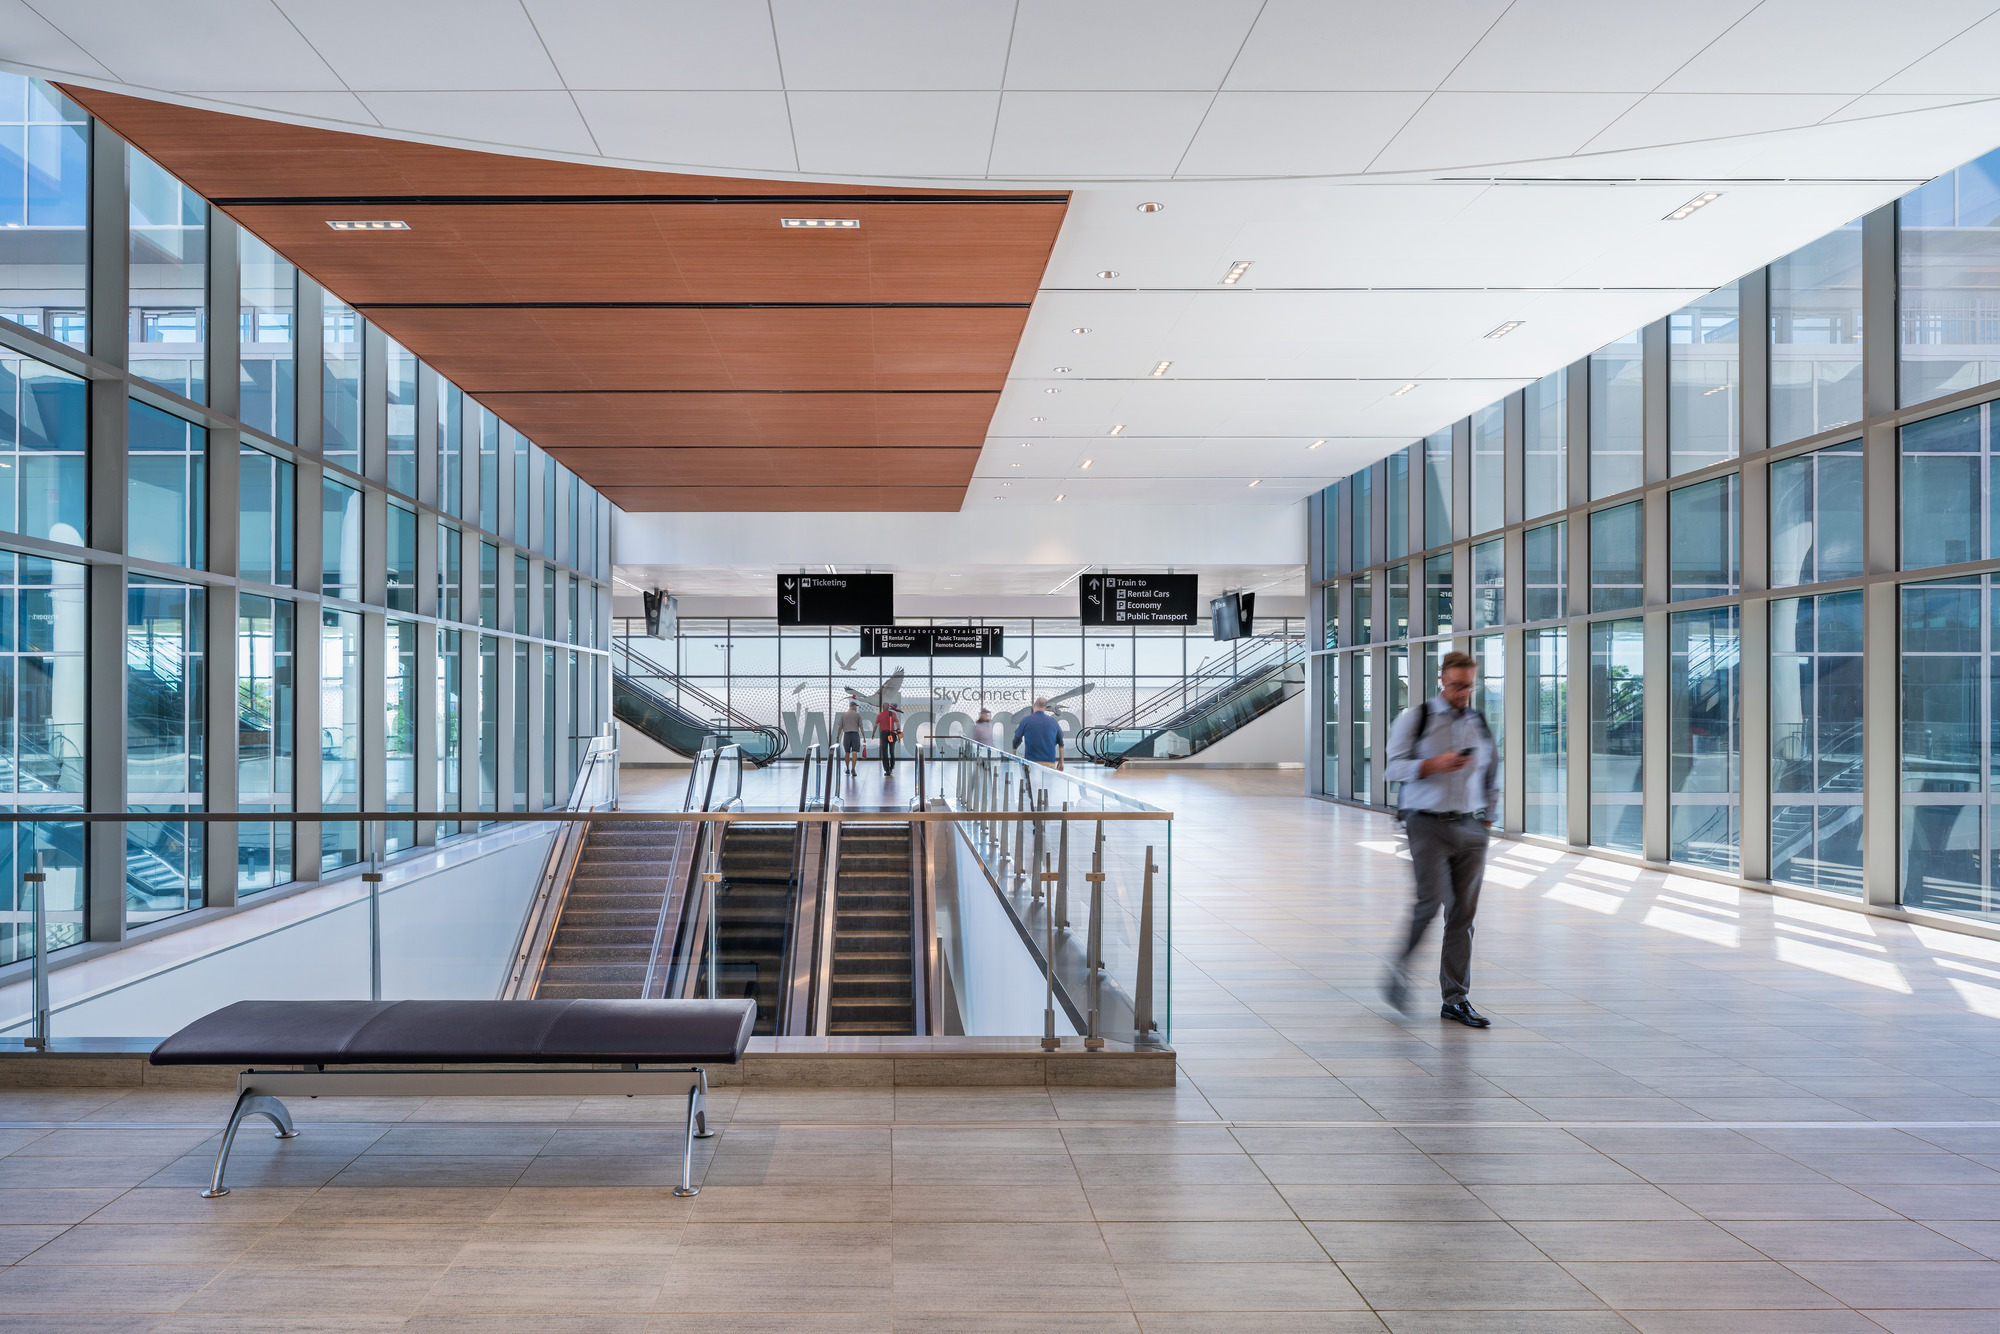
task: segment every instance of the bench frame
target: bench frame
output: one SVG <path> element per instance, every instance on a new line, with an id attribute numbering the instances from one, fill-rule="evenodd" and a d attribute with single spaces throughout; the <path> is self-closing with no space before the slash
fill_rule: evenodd
<path id="1" fill-rule="evenodd" d="M 571 1067 L 540 1068 L 440 1067 L 406 1070 L 315 1066 L 274 1070 L 246 1069 L 238 1076 L 238 1097 L 223 1134 L 211 1183 L 201 1197 L 216 1198 L 229 1193 L 223 1179 L 236 1132 L 247 1116 L 264 1116 L 276 1126 L 275 1138 L 290 1139 L 299 1135 L 283 1097 L 362 1096 L 590 1096 L 677 1093 L 686 1086 L 688 1099 L 683 1169 L 675 1196 L 690 1197 L 700 1194 L 691 1179 L 694 1141 L 715 1136 L 706 1121 L 707 1074 L 702 1066 L 643 1067 L 630 1064 L 615 1069 Z M 697 1077 L 691 1085 L 683 1079 L 689 1073 Z"/>

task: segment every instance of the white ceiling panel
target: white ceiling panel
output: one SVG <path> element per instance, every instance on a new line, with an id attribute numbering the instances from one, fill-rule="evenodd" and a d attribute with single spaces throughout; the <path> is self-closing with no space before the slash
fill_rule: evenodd
<path id="1" fill-rule="evenodd" d="M 562 88 L 562 81 L 520 0 L 425 0 L 417 5 L 404 0 L 273 0 L 352 90 L 510 90 Z"/>
<path id="2" fill-rule="evenodd" d="M 1382 171 L 1451 170 L 1571 155 L 1636 103 L 1637 95 L 1597 93 L 1440 93 L 1432 96 L 1371 166 Z"/>
<path id="3" fill-rule="evenodd" d="M 348 122 L 361 126 L 373 126 L 380 123 L 355 94 L 342 91 L 317 91 L 223 90 L 212 94 L 213 98 L 253 111 L 259 110 L 274 111 L 287 115 Z"/>
<path id="4" fill-rule="evenodd" d="M 770 90 L 784 87 L 767 8 L 728 0 L 522 0 L 565 84 L 573 89 L 656 90 Z"/>
<path id="5" fill-rule="evenodd" d="M 543 149 L 571 153 L 591 153 L 604 151 L 593 139 L 569 92 L 372 92 L 361 95 L 364 103 L 383 126 L 487 145 L 526 144 Z"/>
<path id="6" fill-rule="evenodd" d="M 1370 462 L 1409 443 L 1404 437 L 1332 438 L 1312 449 L 1312 438 L 1213 438 L 1191 441 L 1184 438 L 1126 438 L 1090 440 L 1040 439 L 1027 448 L 1011 441 L 988 444 L 976 473 L 990 482 L 1033 480 L 1065 476 L 1086 471 L 1097 477 L 1283 477 L 1330 482 L 1352 471 L 1360 463 Z M 1080 467 L 1084 460 L 1092 461 L 1089 470 Z"/>
<path id="7" fill-rule="evenodd" d="M 790 171 L 797 167 L 785 94 L 778 92 L 578 92 L 573 95 L 603 153 L 615 158 L 674 162 L 686 165 Z"/>
<path id="8" fill-rule="evenodd" d="M 122 78 L 143 84 L 152 70 L 173 69 L 173 86 L 195 92 L 239 86 L 249 79 L 272 89 L 339 89 L 342 81 L 294 26 L 267 0 L 183 0 L 173 6 L 172 22 L 159 22 L 162 7 L 147 0 L 66 0 L 58 5 L 43 4 L 41 12 L 65 35 Z M 5 29 L 4 52 L 11 59 L 32 59 L 26 52 L 17 54 L 12 26 Z M 46 42 L 38 24 L 30 24 L 22 31 L 31 43 Z"/>
<path id="9" fill-rule="evenodd" d="M 1937 0 L 1885 10 L 1878 0 L 1767 0 L 1660 85 L 1663 92 L 1731 92 L 1864 93 L 1952 40 L 1994 12 L 1992 0 Z"/>
<path id="10" fill-rule="evenodd" d="M 1019 0 L 1006 67 L 1006 87 L 1027 90 L 1211 90 L 1220 86 L 1265 0 L 1094 0 L 1084 5 L 1071 0 Z"/>
<path id="11" fill-rule="evenodd" d="M 1009 92 L 1003 97 L 991 168 L 995 174 L 1023 177 L 1068 176 L 1162 176 L 1174 173 L 1211 100 L 1210 94 L 1193 92 Z"/>
<path id="12" fill-rule="evenodd" d="M 3 54 L 8 61 L 27 67 L 75 72 L 113 80 L 120 77 L 22 0 L 0 0 L 0 32 L 7 34 Z"/>
<path id="13" fill-rule="evenodd" d="M 1631 4 L 1618 7 L 1614 23 L 1603 0 L 1516 0 L 1441 84 L 1445 89 L 1469 91 L 1573 91 L 1642 92 L 1651 90 L 1756 6 L 1759 0 L 1678 0 L 1672 4 Z"/>
<path id="14" fill-rule="evenodd" d="M 1813 125 L 1837 111 L 1852 99 L 1844 94 L 1784 94 L 1675 93 L 1649 95 L 1584 146 L 1586 153 L 1729 137 Z"/>
<path id="15" fill-rule="evenodd" d="M 1984 19 L 1939 48 L 1929 52 L 1875 86 L 1872 91 L 1887 94 L 1949 93 L 2000 94 L 2000 14 Z"/>
<path id="16" fill-rule="evenodd" d="M 1128 434 L 1141 437 L 1317 436 L 1338 434 L 1413 438 L 1495 400 L 1536 377 L 1440 382 L 1399 398 L 1393 393 L 1404 381 L 1393 379 L 1355 380 L 1150 380 L 1066 385 L 1060 401 L 1043 396 L 1044 382 L 1013 380 L 1004 392 L 989 437 L 1016 440 L 1038 436 L 1106 437 L 1111 426 L 1123 424 Z"/>
<path id="17" fill-rule="evenodd" d="M 789 94 L 790 114 L 801 171 L 835 174 L 888 170 L 889 174 L 919 176 L 983 174 L 991 150 L 1000 96 L 999 92 L 793 92 Z"/>
<path id="18" fill-rule="evenodd" d="M 999 90 L 1007 65 L 1013 6 L 986 0 L 870 0 L 865 4 L 828 4 L 821 0 L 771 0 L 770 13 L 775 25 L 786 87 L 796 90 Z"/>
<path id="19" fill-rule="evenodd" d="M 1978 95 L 1958 94 L 1872 94 L 1851 99 L 1837 112 L 1825 119 L 1829 123 L 1884 116 L 1895 116 L 1910 112 L 1965 104 L 1983 99 Z M 2000 96 L 2000 78 L 1996 78 L 1994 93 Z"/>
<path id="20" fill-rule="evenodd" d="M 1426 94 L 1415 92 L 1223 92 L 1217 96 L 1177 173 L 1182 177 L 1246 175 L 1346 174 L 1363 171 L 1424 102 Z"/>
<path id="21" fill-rule="evenodd" d="M 1364 0 L 1269 0 L 1229 74 L 1227 88 L 1253 90 L 1354 90 L 1387 91 L 1429 90 L 1438 86 L 1508 8 L 1507 0 L 1403 0 L 1391 5 Z"/>

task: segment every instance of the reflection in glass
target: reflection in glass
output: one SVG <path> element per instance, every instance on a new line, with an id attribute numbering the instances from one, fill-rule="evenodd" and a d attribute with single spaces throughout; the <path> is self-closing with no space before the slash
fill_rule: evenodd
<path id="1" fill-rule="evenodd" d="M 1352 744 L 1348 747 L 1353 797 L 1359 801 L 1371 801 L 1371 753 L 1370 720 L 1372 716 L 1374 692 L 1373 667 L 1373 654 L 1364 652 L 1345 655 L 1352 664 L 1353 684 L 1348 696 L 1352 703 L 1349 710 Z"/>
<path id="2" fill-rule="evenodd" d="M 127 713 L 126 780 L 128 810 L 167 813 L 202 809 L 205 802 L 205 590 L 136 575 L 129 577 L 124 651 Z M 129 928 L 204 906 L 203 825 L 164 821 L 126 825 L 125 918 Z"/>
<path id="3" fill-rule="evenodd" d="M 1470 628 L 1476 630 L 1492 628 L 1504 622 L 1505 565 L 1503 540 L 1495 539 L 1470 548 L 1471 566 L 1470 572 L 1472 602 Z"/>
<path id="4" fill-rule="evenodd" d="M 2000 752 L 1991 733 L 1990 696 L 2000 671 L 1993 658 L 1990 576 L 1971 576 L 1905 586 L 1902 590 L 1901 773 L 1902 899 L 1905 905 L 1986 916 L 1996 910 L 1992 845 L 1992 769 Z"/>
<path id="5" fill-rule="evenodd" d="M 1475 637 L 1469 641 L 1469 651 L 1479 666 L 1472 705 L 1484 717 L 1495 744 L 1496 761 L 1504 767 L 1507 741 L 1505 699 L 1506 683 L 1504 635 L 1494 634 Z M 1449 644 L 1426 645 L 1426 689 L 1434 692 L 1438 678 L 1438 664 L 1441 660 L 1440 650 L 1449 650 Z M 1497 827 L 1505 827 L 1504 809 L 1490 809 L 1487 813 Z"/>
<path id="6" fill-rule="evenodd" d="M 1591 612 L 1597 612 L 1639 607 L 1643 601 L 1642 503 L 1636 501 L 1590 514 Z"/>
<path id="7" fill-rule="evenodd" d="M 128 554 L 142 559 L 196 569 L 205 568 L 205 466 L 207 431 L 180 418 L 134 400 L 128 404 Z"/>
<path id="8" fill-rule="evenodd" d="M 1505 519 L 1505 401 L 1475 411 L 1471 417 L 1471 533 L 1475 535 L 1501 527 Z"/>
<path id="9" fill-rule="evenodd" d="M 1682 601 L 1736 594 L 1740 586 L 1740 547 L 1736 495 L 1737 479 L 1733 474 L 1669 492 L 1669 600 Z"/>
<path id="10" fill-rule="evenodd" d="M 1388 568 L 1386 575 L 1387 600 L 1385 640 L 1407 639 L 1410 634 L 1410 610 L 1409 565 L 1402 564 Z"/>
<path id="11" fill-rule="evenodd" d="M 1386 473 L 1386 521 L 1387 559 L 1395 559 L 1409 554 L 1409 493 L 1410 449 L 1406 448 L 1389 456 L 1384 462 Z"/>
<path id="12" fill-rule="evenodd" d="M 1863 573 L 1863 481 L 1861 444 L 1855 440 L 1772 463 L 1769 473 L 1771 502 L 1770 583 L 1775 588 L 1854 577 Z"/>
<path id="13" fill-rule="evenodd" d="M 437 504 L 444 512 L 456 516 L 462 514 L 463 470 L 463 424 L 464 398 L 459 388 L 440 378 L 437 384 L 435 439 L 437 475 Z"/>
<path id="14" fill-rule="evenodd" d="M 360 599 L 363 544 L 362 496 L 359 491 L 326 477 L 322 485 L 322 596 L 355 600 Z"/>
<path id="15" fill-rule="evenodd" d="M 1532 519 L 1567 507 L 1567 367 L 1525 386 L 1524 394 L 1523 518 Z"/>
<path id="16" fill-rule="evenodd" d="M 1644 479 L 1643 454 L 1644 411 L 1642 334 L 1636 331 L 1592 353 L 1589 361 L 1590 429 L 1590 490 L 1593 501 L 1641 486 Z"/>
<path id="17" fill-rule="evenodd" d="M 436 613 L 440 619 L 455 621 L 462 620 L 462 572 L 463 538 L 461 530 L 441 522 L 437 525 L 437 582 Z"/>
<path id="18" fill-rule="evenodd" d="M 1769 269 L 1770 339 L 1769 444 L 1779 445 L 1858 421 L 1862 414 L 1862 224 L 1857 220 L 1774 262 Z"/>
<path id="19" fill-rule="evenodd" d="M 529 809 L 530 758 L 531 652 L 529 645 L 516 641 L 512 647 L 514 680 L 513 756 L 511 810 L 524 811 Z"/>
<path id="20" fill-rule="evenodd" d="M 1424 501 L 1425 530 L 1424 545 L 1430 547 L 1442 545 L 1452 540 L 1451 505 L 1452 428 L 1447 428 L 1426 437 L 1422 442 L 1425 496 Z"/>
<path id="21" fill-rule="evenodd" d="M 1593 845 L 1637 854 L 1643 850 L 1643 621 L 1638 618 L 1592 623 L 1590 677 L 1591 826 L 1588 841 Z"/>
<path id="22" fill-rule="evenodd" d="M 1342 585 L 1332 584 L 1324 588 L 1321 595 L 1322 623 L 1321 648 L 1332 649 L 1340 647 L 1340 626 Z"/>
<path id="23" fill-rule="evenodd" d="M 1362 574 L 1352 579 L 1352 613 L 1354 625 L 1353 644 L 1364 645 L 1374 642 L 1372 632 L 1374 618 L 1373 595 L 1373 574 Z"/>
<path id="24" fill-rule="evenodd" d="M 1982 404 L 1901 427 L 1902 568 L 1913 569 L 1983 559 L 1989 548 L 1990 405 Z"/>
<path id="25" fill-rule="evenodd" d="M 363 321 L 355 311 L 329 294 L 322 294 L 322 454 L 329 461 L 354 471 L 360 471 L 362 441 Z"/>
<path id="26" fill-rule="evenodd" d="M 462 768 L 461 740 L 463 680 L 461 658 L 462 632 L 438 629 L 434 708 L 437 800 L 440 812 L 461 810 Z M 457 834 L 461 830 L 458 822 L 438 822 L 437 831 L 440 838 Z M 565 733 L 558 729 L 550 738 L 559 742 Z"/>
<path id="27" fill-rule="evenodd" d="M 44 81 L 0 71 L 0 318 L 76 348 L 86 347 L 87 214 L 89 150 L 88 118 L 83 110 Z"/>
<path id="28" fill-rule="evenodd" d="M 0 808 L 54 812 L 83 808 L 86 770 L 86 571 L 83 565 L 0 551 Z M 42 860 L 49 907 L 76 917 L 58 917 L 47 924 L 51 949 L 82 942 L 83 848 L 82 825 L 59 820 L 18 825 L 0 843 L 0 870 L 7 873 L 0 906 L 23 916 L 0 919 L 0 960 L 13 961 L 32 951 L 26 909 L 33 905 L 18 874 Z"/>
<path id="29" fill-rule="evenodd" d="M 1739 450 L 1739 285 L 1733 282 L 1668 316 L 1669 368 L 1669 476 L 1679 476 L 1736 457 Z"/>
<path id="30" fill-rule="evenodd" d="M 418 362 L 415 356 L 393 340 L 387 340 L 385 365 L 386 395 L 386 450 L 387 482 L 390 488 L 407 496 L 416 497 L 418 484 L 417 452 Z"/>
<path id="31" fill-rule="evenodd" d="M 2000 378 L 2000 322 L 1993 317 L 2000 308 L 2000 152 L 1996 150 L 1905 195 L 1898 206 L 1901 404 L 1915 405 Z"/>
<path id="32" fill-rule="evenodd" d="M 129 208 L 129 366 L 132 373 L 195 402 L 206 402 L 207 276 L 207 202 L 130 146 L 126 147 Z"/>
<path id="33" fill-rule="evenodd" d="M 1856 896 L 1861 895 L 1863 734 L 1862 592 L 1855 590 L 1826 596 L 1774 600 L 1771 605 L 1770 725 L 1771 729 L 1771 879 Z"/>
<path id="34" fill-rule="evenodd" d="M 390 611 L 416 612 L 417 519 L 415 512 L 392 501 L 387 505 L 386 566 L 386 605 Z"/>
<path id="35" fill-rule="evenodd" d="M 1451 552 L 1447 551 L 1424 560 L 1424 618 L 1423 633 L 1427 635 L 1450 634 L 1453 629 L 1453 560 Z"/>
<path id="36" fill-rule="evenodd" d="M 485 628 L 498 628 L 499 591 L 498 587 L 499 567 L 499 553 L 497 545 L 481 541 L 479 555 L 479 624 Z"/>
<path id="37" fill-rule="evenodd" d="M 1567 521 L 1558 522 L 1527 530 L 1523 535 L 1524 573 L 1524 620 L 1530 622 L 1552 619 L 1565 615 L 1567 611 Z"/>
<path id="38" fill-rule="evenodd" d="M 1558 839 L 1567 838 L 1568 678 L 1567 647 L 1568 630 L 1562 627 L 1524 631 L 1524 796 L 1526 832 Z"/>
<path id="39" fill-rule="evenodd" d="M 390 619 L 386 622 L 385 675 L 385 809 L 389 811 L 415 811 L 416 745 L 419 710 L 417 668 L 418 624 Z M 415 827 L 412 821 L 389 821 L 384 826 L 385 855 L 414 846 Z"/>
<path id="40" fill-rule="evenodd" d="M 321 612 L 320 661 L 320 809 L 329 813 L 360 810 L 361 686 L 361 613 L 324 608 Z M 360 860 L 360 831 L 356 822 L 329 820 L 321 825 L 321 870 L 331 870 Z"/>
<path id="41" fill-rule="evenodd" d="M 501 741 L 499 727 L 499 641 L 493 636 L 481 635 L 479 639 L 479 670 L 480 674 L 478 776 L 478 811 L 495 813 L 498 809 L 499 781 L 498 763 Z"/>
<path id="42" fill-rule="evenodd" d="M 294 580 L 294 504 L 295 467 L 289 462 L 244 444 L 239 458 L 239 524 L 238 573 L 242 579 L 291 587 Z"/>
<path id="43" fill-rule="evenodd" d="M 524 635 L 531 633 L 530 618 L 531 595 L 532 591 L 530 562 L 527 557 L 517 554 L 513 558 L 513 630 Z"/>
<path id="44" fill-rule="evenodd" d="M 1372 480 L 1374 471 L 1372 467 L 1363 469 L 1351 475 L 1347 480 L 1351 493 L 1350 518 L 1349 527 L 1352 543 L 1351 564 L 1353 568 L 1366 567 L 1374 562 L 1372 539 Z"/>
<path id="45" fill-rule="evenodd" d="M 295 757 L 294 606 L 286 601 L 245 594 L 238 601 L 237 672 L 237 797 L 239 810 L 285 812 L 292 810 Z M 250 893 L 275 887 L 292 880 L 292 826 L 288 823 L 234 825 L 237 854 L 237 892 Z"/>
<path id="46" fill-rule="evenodd" d="M 1321 673 L 1322 791 L 1331 796 L 1339 792 L 1340 735 L 1342 722 L 1340 705 L 1342 664 L 1346 661 L 1345 656 L 1334 654 L 1319 658 Z"/>
<path id="47" fill-rule="evenodd" d="M 1670 859 L 1727 871 L 1737 868 L 1740 827 L 1740 720 L 1738 607 L 1726 606 L 1671 614 L 1669 621 L 1669 747 Z"/>
<path id="48" fill-rule="evenodd" d="M 89 391 L 83 378 L 0 347 L 0 529 L 72 545 L 83 546 L 86 523 L 86 446 Z M 6 233 L 0 230 L 0 247 L 6 246 Z"/>

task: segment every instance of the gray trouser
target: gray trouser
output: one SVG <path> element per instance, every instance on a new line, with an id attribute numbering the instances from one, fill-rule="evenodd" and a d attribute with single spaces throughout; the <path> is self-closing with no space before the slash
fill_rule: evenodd
<path id="1" fill-rule="evenodd" d="M 1474 926 L 1489 836 L 1487 829 L 1474 818 L 1442 819 L 1412 811 L 1405 821 L 1415 873 L 1416 895 L 1409 931 L 1399 965 L 1415 951 L 1432 919 L 1447 902 L 1440 972 L 1441 992 L 1446 1003 L 1467 998 Z"/>

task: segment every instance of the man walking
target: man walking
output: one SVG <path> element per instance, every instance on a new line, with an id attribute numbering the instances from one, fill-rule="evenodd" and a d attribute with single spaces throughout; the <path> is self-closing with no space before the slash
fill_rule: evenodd
<path id="1" fill-rule="evenodd" d="M 1482 715 L 1470 707 L 1479 667 L 1471 655 L 1453 651 L 1441 660 L 1438 694 L 1406 710 L 1391 724 L 1384 779 L 1401 783 L 1400 798 L 1415 875 L 1416 893 L 1408 934 L 1384 984 L 1385 997 L 1406 1014 L 1409 998 L 1408 961 L 1440 907 L 1446 908 L 1440 975 L 1443 1017 L 1476 1029 L 1491 1025 L 1468 1001 L 1472 938 L 1490 828 L 1500 803 L 1500 777 L 1493 737 Z"/>
<path id="2" fill-rule="evenodd" d="M 885 775 L 892 773 L 895 759 L 895 746 L 901 735 L 900 711 L 897 706 L 885 702 L 876 719 L 876 727 L 881 761 Z"/>
<path id="3" fill-rule="evenodd" d="M 1010 749 L 1020 749 L 1025 745 L 1025 758 L 1032 762 L 1063 769 L 1064 743 L 1060 723 L 1047 712 L 1048 700 L 1044 697 L 1035 699 L 1032 712 L 1017 722 Z"/>

